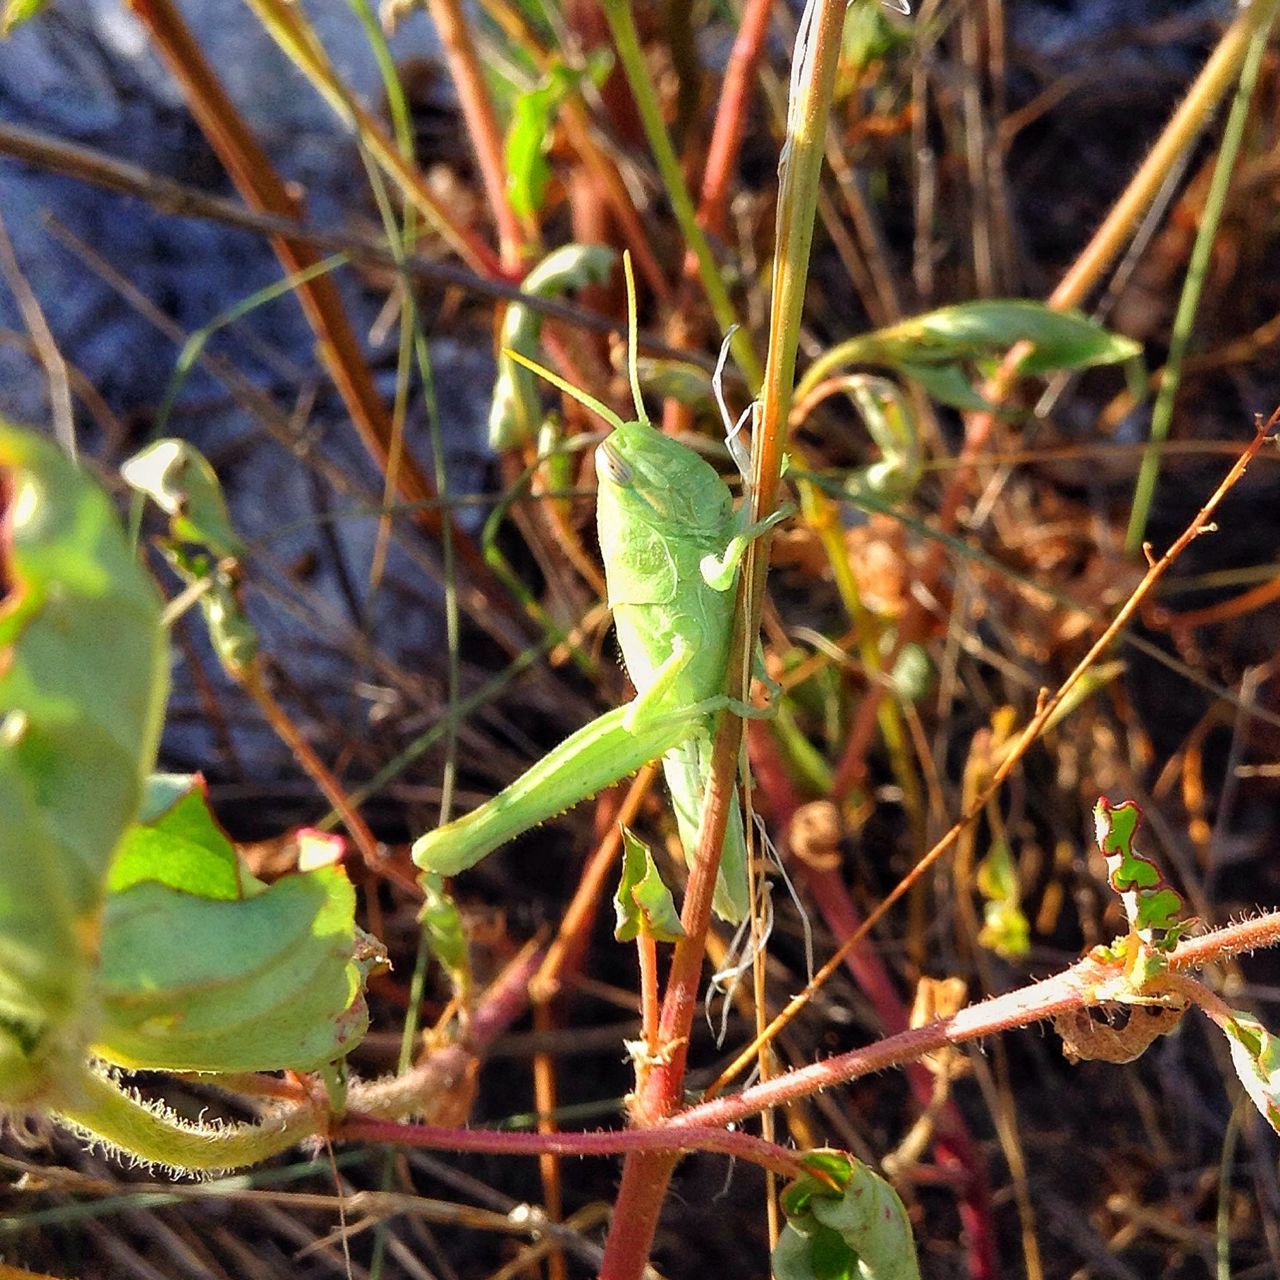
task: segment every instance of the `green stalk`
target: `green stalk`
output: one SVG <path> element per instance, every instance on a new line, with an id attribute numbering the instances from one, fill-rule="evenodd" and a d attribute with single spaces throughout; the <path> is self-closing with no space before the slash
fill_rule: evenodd
<path id="1" fill-rule="evenodd" d="M 302 1106 L 266 1117 L 257 1124 L 215 1124 L 186 1122 L 160 1104 L 144 1102 L 86 1064 L 80 1075 L 63 1090 L 64 1096 L 52 1102 L 50 1108 L 59 1118 L 94 1138 L 135 1158 L 175 1169 L 191 1171 L 228 1169 L 257 1164 L 297 1144 L 305 1138 L 324 1131 L 327 1120 L 322 1110 L 312 1106 Z"/>
<path id="2" fill-rule="evenodd" d="M 1142 547 L 1159 472 L 1162 444 L 1167 440 L 1181 379 L 1182 367 L 1207 275 L 1208 266 L 1244 133 L 1250 104 L 1275 13 L 1254 32 L 1244 58 L 1202 216 L 1190 258 L 1174 323 L 1170 346 L 1153 411 L 1148 448 L 1144 454 L 1135 489 L 1125 548 L 1132 555 Z"/>
<path id="3" fill-rule="evenodd" d="M 649 146 L 682 234 L 698 265 L 699 276 L 717 323 L 724 334 L 732 332 L 731 351 L 753 394 L 762 382 L 762 370 L 746 329 L 737 326 L 735 311 L 708 241 L 698 221 L 695 207 L 664 121 L 643 54 L 628 0 L 602 0 L 602 7 L 611 29 L 618 55 L 642 121 Z"/>
<path id="4" fill-rule="evenodd" d="M 754 520 L 775 510 L 792 396 L 800 325 L 818 197 L 825 136 L 846 10 L 845 0 L 808 0 L 794 56 L 787 134 L 781 167 L 769 341 L 762 392 L 762 419 L 756 433 L 751 500 Z M 702 832 L 681 918 L 687 935 L 675 948 L 659 1026 L 661 1061 L 653 1067 L 631 1109 L 634 1124 L 651 1124 L 677 1112 L 682 1102 L 690 1028 L 699 1003 L 698 994 L 713 888 L 736 781 L 743 731 L 742 718 L 726 713 L 720 717 L 701 825 Z M 662 1153 L 638 1153 L 627 1158 L 601 1271 L 612 1280 L 640 1280 L 677 1157 Z M 751 547 L 740 586 L 729 673 L 731 695 L 739 698 L 759 627 L 768 562 L 767 534 Z M 618 8 L 621 0 L 605 0 L 607 13 Z"/>

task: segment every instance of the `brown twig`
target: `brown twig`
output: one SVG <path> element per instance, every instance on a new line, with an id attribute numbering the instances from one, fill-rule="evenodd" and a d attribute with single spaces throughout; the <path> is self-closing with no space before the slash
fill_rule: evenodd
<path id="1" fill-rule="evenodd" d="M 68 366 L 50 329 L 39 301 L 24 275 L 3 220 L 0 216 L 0 270 L 8 284 L 30 336 L 31 341 L 48 381 L 50 406 L 55 436 L 66 453 L 74 460 L 78 456 Z"/>
<path id="2" fill-rule="evenodd" d="M 514 283 L 480 274 L 461 264 L 439 261 L 421 254 L 406 256 L 401 263 L 379 239 L 353 231 L 325 231 L 307 226 L 293 212 L 282 214 L 259 211 L 162 176 L 88 148 L 12 124 L 0 123 L 0 155 L 141 199 L 164 213 L 211 220 L 269 237 L 283 236 L 324 253 L 345 252 L 353 262 L 402 272 L 419 284 L 458 288 L 477 296 L 518 303 L 537 313 L 587 331 L 626 338 L 626 325 L 617 318 L 554 298 L 525 293 Z M 709 357 L 668 347 L 657 335 L 641 330 L 637 336 L 639 349 L 655 356 L 692 361 L 710 372 L 716 363 Z"/>

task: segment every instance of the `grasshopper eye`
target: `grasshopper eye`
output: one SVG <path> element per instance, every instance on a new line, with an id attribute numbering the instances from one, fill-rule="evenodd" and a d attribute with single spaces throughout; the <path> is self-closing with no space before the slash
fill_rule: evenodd
<path id="1" fill-rule="evenodd" d="M 604 475 L 613 483 L 620 486 L 628 485 L 632 478 L 632 470 L 607 439 L 597 450 L 597 460 Z"/>

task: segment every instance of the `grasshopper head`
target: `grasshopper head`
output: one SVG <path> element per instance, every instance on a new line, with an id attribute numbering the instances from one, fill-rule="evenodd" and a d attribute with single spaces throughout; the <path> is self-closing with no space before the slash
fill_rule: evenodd
<path id="1" fill-rule="evenodd" d="M 676 522 L 671 532 L 678 536 L 683 529 L 719 529 L 732 515 L 732 499 L 726 485 L 711 465 L 682 444 L 643 422 L 629 422 L 616 427 L 597 449 L 595 456 L 599 489 L 598 500 L 602 507 L 616 510 L 619 519 Z"/>

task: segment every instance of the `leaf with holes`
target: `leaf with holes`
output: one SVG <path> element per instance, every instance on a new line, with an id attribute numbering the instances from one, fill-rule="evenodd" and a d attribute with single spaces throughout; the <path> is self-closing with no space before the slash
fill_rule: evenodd
<path id="1" fill-rule="evenodd" d="M 1134 847 L 1134 836 L 1142 817 L 1142 810 L 1132 800 L 1113 806 L 1103 797 L 1098 800 L 1094 812 L 1097 841 L 1106 861 L 1110 886 L 1120 896 L 1132 932 L 1146 945 L 1162 952 L 1172 950 L 1178 940 L 1196 921 L 1182 919 L 1185 904 L 1183 898 L 1165 879 L 1160 867 Z"/>

